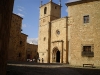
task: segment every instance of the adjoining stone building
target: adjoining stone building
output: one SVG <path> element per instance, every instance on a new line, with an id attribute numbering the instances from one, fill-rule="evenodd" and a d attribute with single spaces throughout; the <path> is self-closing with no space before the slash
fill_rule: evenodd
<path id="1" fill-rule="evenodd" d="M 82 66 L 82 64 L 94 64 L 96 66 L 100 66 L 100 0 L 84 0 L 75 2 L 67 3 L 68 9 L 68 15 L 69 19 L 68 30 L 69 34 L 68 39 L 69 43 L 68 58 L 69 56 L 68 60 L 71 65 L 75 65 Z"/>
<path id="2" fill-rule="evenodd" d="M 12 17 L 11 24 L 10 33 L 9 46 L 8 57 L 8 61 L 27 61 L 28 55 L 29 53 L 30 57 L 31 55 L 33 60 L 33 58 L 37 60 L 38 56 L 37 50 L 38 46 L 39 45 L 30 44 L 28 43 L 27 45 L 27 36 L 29 36 L 21 32 L 22 31 L 21 26 L 22 28 L 22 19 L 24 19 L 16 14 L 12 13 Z M 30 49 L 30 51 L 27 50 Z"/>
<path id="3" fill-rule="evenodd" d="M 17 60 L 17 55 L 18 57 L 17 51 L 18 53 L 18 47 L 20 43 L 19 38 L 20 40 L 21 29 L 22 19 L 24 19 L 19 16 L 13 13 L 12 14 L 12 18 L 11 22 L 10 33 L 9 46 L 8 57 L 8 61 L 14 60 L 13 61 Z"/>
<path id="4" fill-rule="evenodd" d="M 83 0 L 74 2 L 66 3 L 66 4 L 68 7 L 68 17 L 61 18 L 61 4 L 57 4 L 53 2 L 50 0 L 51 1 L 43 5 L 41 3 L 40 10 L 40 18 L 39 22 L 40 22 L 39 28 L 39 32 L 38 49 L 40 59 L 43 58 L 45 63 L 52 63 L 56 62 L 63 63 L 68 63 L 71 65 L 81 66 L 84 64 L 93 64 L 96 66 L 100 66 L 100 40 L 99 42 L 100 36 L 100 0 Z"/>
<path id="5" fill-rule="evenodd" d="M 31 59 L 33 61 L 34 58 L 34 62 L 37 62 L 37 60 L 39 56 L 38 55 L 38 50 L 37 52 L 38 48 L 38 45 L 32 44 L 27 43 L 26 50 L 26 59 Z"/>
<path id="6" fill-rule="evenodd" d="M 27 42 L 27 36 L 29 36 L 23 33 L 21 33 L 20 36 L 18 49 L 17 55 L 18 57 L 17 56 L 18 59 L 16 60 L 21 61 L 26 61 L 26 54 Z"/>
<path id="7" fill-rule="evenodd" d="M 27 41 L 26 43 L 27 37 L 28 35 L 21 33 L 22 21 L 23 18 L 13 13 L 12 12 L 12 17 L 11 24 L 10 33 L 9 46 L 8 57 L 8 61 L 25 61 L 26 59 L 26 45 Z"/>

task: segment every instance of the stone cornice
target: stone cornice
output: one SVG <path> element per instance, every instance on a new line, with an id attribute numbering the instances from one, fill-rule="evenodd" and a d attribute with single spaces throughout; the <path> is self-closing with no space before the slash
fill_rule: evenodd
<path id="1" fill-rule="evenodd" d="M 91 2 L 96 1 L 100 1 L 100 0 L 83 0 L 79 1 L 66 3 L 66 6 L 70 6 L 80 4 Z"/>

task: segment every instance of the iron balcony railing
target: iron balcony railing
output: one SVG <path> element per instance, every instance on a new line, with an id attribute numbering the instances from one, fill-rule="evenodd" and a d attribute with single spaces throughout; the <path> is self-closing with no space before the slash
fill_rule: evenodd
<path id="1" fill-rule="evenodd" d="M 94 52 L 90 52 L 82 51 L 82 56 L 93 57 L 94 57 Z"/>

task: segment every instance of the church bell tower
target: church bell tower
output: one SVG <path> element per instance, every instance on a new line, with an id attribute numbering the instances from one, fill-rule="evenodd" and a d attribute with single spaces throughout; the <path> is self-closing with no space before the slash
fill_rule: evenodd
<path id="1" fill-rule="evenodd" d="M 44 63 L 50 63 L 50 48 L 51 38 L 50 40 L 51 36 L 51 21 L 52 21 L 56 19 L 61 18 L 61 0 L 59 0 L 59 4 L 54 3 L 52 0 L 51 0 L 47 3 L 45 4 L 44 5 L 42 0 L 40 6 L 40 10 L 39 25 L 39 33 L 38 46 L 38 50 L 40 59 L 44 58 L 42 59 L 44 59 Z"/>
<path id="2" fill-rule="evenodd" d="M 50 0 L 48 3 L 44 4 L 43 5 L 41 0 L 40 11 L 40 25 L 42 25 L 46 23 L 50 22 L 56 19 L 61 18 L 61 0 L 59 0 L 59 4 L 54 3 L 53 0 Z"/>

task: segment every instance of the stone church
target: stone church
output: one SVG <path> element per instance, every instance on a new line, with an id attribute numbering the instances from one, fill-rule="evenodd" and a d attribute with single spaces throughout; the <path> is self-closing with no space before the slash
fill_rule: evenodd
<path id="1" fill-rule="evenodd" d="M 39 35 L 38 50 L 40 59 L 42 59 L 43 58 L 45 63 L 51 63 L 55 62 L 66 63 L 68 62 L 67 58 L 68 59 L 67 55 L 68 55 L 67 51 L 68 49 L 67 44 L 68 46 L 67 42 L 67 38 L 66 38 L 68 35 L 68 29 L 66 28 L 68 24 L 67 19 L 69 18 L 65 17 L 61 18 L 61 3 L 59 4 L 55 4 L 57 3 L 52 2 L 52 0 L 49 1 L 51 2 L 47 2 L 49 3 L 42 5 L 41 3 L 40 10 L 40 20 L 39 31 Z"/>
<path id="2" fill-rule="evenodd" d="M 50 0 L 48 3 L 44 4 L 43 5 L 41 1 L 41 5 L 40 8 L 39 31 L 38 49 L 40 60 L 43 58 L 44 59 L 44 63 L 69 63 L 70 65 L 74 65 L 81 66 L 84 64 L 93 64 L 96 66 L 100 66 L 100 29 L 100 0 L 82 0 L 74 2 L 66 3 L 66 5 L 68 8 L 68 17 L 61 17 L 61 0 L 59 0 L 59 4 L 54 3 L 52 0 Z"/>

